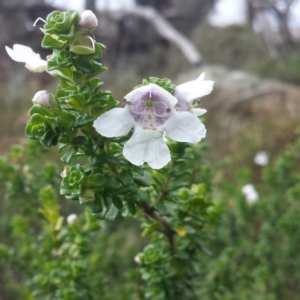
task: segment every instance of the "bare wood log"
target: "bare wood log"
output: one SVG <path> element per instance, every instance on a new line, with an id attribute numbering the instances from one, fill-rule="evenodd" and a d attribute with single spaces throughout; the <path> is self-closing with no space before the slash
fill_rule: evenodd
<path id="1" fill-rule="evenodd" d="M 158 11 L 148 6 L 143 6 L 137 5 L 132 8 L 119 10 L 118 12 L 114 12 L 115 17 L 120 18 L 127 15 L 132 15 L 137 16 L 146 20 L 154 27 L 158 34 L 167 40 L 175 45 L 184 55 L 190 64 L 195 65 L 202 63 L 202 56 L 191 41 L 186 37 L 175 29 Z"/>
<path id="2" fill-rule="evenodd" d="M 256 14 L 256 20 L 260 26 L 261 34 L 264 40 L 269 52 L 270 57 L 274 58 L 278 57 L 278 38 L 275 32 L 272 30 L 271 25 L 264 11 L 257 11 Z"/>

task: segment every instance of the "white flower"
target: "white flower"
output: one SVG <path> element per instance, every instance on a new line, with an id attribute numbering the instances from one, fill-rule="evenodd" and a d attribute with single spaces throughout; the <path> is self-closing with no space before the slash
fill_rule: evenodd
<path id="1" fill-rule="evenodd" d="M 74 223 L 77 219 L 78 218 L 76 214 L 72 214 L 68 216 L 67 219 L 67 223 L 70 224 Z"/>
<path id="2" fill-rule="evenodd" d="M 79 25 L 83 28 L 89 29 L 91 30 L 95 29 L 98 25 L 98 20 L 95 14 L 90 10 L 84 10 L 80 15 Z"/>
<path id="3" fill-rule="evenodd" d="M 252 184 L 248 184 L 244 186 L 243 185 L 242 192 L 245 196 L 246 200 L 247 203 L 256 202 L 259 198 L 259 196 L 255 188 Z"/>
<path id="4" fill-rule="evenodd" d="M 32 100 L 34 102 L 32 103 L 38 104 L 44 107 L 49 108 L 50 106 L 50 94 L 45 90 L 41 90 L 43 91 L 38 91 L 34 96 Z"/>
<path id="5" fill-rule="evenodd" d="M 14 61 L 19 62 L 25 63 L 25 66 L 29 71 L 34 72 L 41 72 L 46 71 L 47 67 L 47 61 L 41 59 L 39 54 L 35 53 L 31 48 L 23 45 L 15 44 L 12 49 L 6 46 L 6 50 L 8 54 Z"/>
<path id="6" fill-rule="evenodd" d="M 205 76 L 205 73 L 202 73 L 196 80 L 188 82 L 182 84 L 177 86 L 174 91 L 174 96 L 178 99 L 177 110 L 180 111 L 188 111 L 195 114 L 196 116 L 200 116 L 207 112 L 205 109 L 193 109 L 190 104 L 193 100 L 197 100 L 204 96 L 210 94 L 213 88 L 214 82 L 208 80 L 204 80 Z"/>
<path id="7" fill-rule="evenodd" d="M 146 161 L 152 169 L 159 169 L 165 166 L 171 159 L 170 152 L 163 139 L 164 131 L 169 138 L 181 142 L 197 143 L 206 136 L 206 129 L 197 116 L 185 111 L 176 111 L 175 107 L 178 101 L 173 95 L 157 85 L 150 84 L 136 89 L 125 96 L 125 100 L 127 104 L 124 108 L 115 108 L 103 114 L 94 122 L 94 126 L 98 133 L 106 137 L 120 137 L 128 134 L 134 126 L 134 132 L 131 138 L 125 144 L 123 152 L 124 157 L 135 165 L 141 165 Z"/>
<path id="8" fill-rule="evenodd" d="M 142 261 L 141 256 L 143 254 L 139 253 L 141 254 L 137 254 L 134 258 L 134 260 L 137 264 L 141 264 Z"/>
<path id="9" fill-rule="evenodd" d="M 269 162 L 269 158 L 266 152 L 262 151 L 261 151 L 257 152 L 257 153 L 254 158 L 254 163 L 261 166 L 267 166 Z"/>

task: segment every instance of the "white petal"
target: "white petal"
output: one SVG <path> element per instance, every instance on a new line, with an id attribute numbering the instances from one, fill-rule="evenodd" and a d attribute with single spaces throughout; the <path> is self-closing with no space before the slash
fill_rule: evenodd
<path id="1" fill-rule="evenodd" d="M 24 56 L 30 57 L 31 56 L 39 55 L 40 54 L 36 54 L 30 47 L 18 44 L 14 44 L 16 45 L 13 45 L 13 48 L 15 52 L 23 55 Z"/>
<path id="2" fill-rule="evenodd" d="M 242 193 L 246 194 L 247 193 L 252 193 L 250 192 L 255 191 L 255 189 L 253 185 L 251 184 L 246 184 L 246 185 L 242 187 Z"/>
<path id="3" fill-rule="evenodd" d="M 123 154 L 125 158 L 135 165 L 141 165 L 146 161 L 152 169 L 159 169 L 165 166 L 171 159 L 170 152 L 167 146 L 163 140 L 163 132 L 155 130 L 145 130 L 141 128 L 135 128 L 135 132 L 130 139 L 124 146 Z"/>
<path id="4" fill-rule="evenodd" d="M 198 76 L 197 80 L 204 80 L 205 78 L 205 73 L 201 73 L 199 77 Z"/>
<path id="5" fill-rule="evenodd" d="M 93 125 L 97 132 L 103 136 L 108 137 L 118 137 L 123 136 L 128 134 L 131 129 L 134 125 L 134 121 L 129 112 L 128 108 L 127 107 L 123 108 L 115 108 L 108 111 L 95 120 Z"/>
<path id="6" fill-rule="evenodd" d="M 257 153 L 254 158 L 254 163 L 258 165 L 265 166 L 267 166 L 269 162 L 269 158 L 266 152 L 262 151 L 261 151 Z"/>
<path id="7" fill-rule="evenodd" d="M 174 96 L 178 99 L 180 100 L 191 101 L 202 97 L 206 95 L 210 94 L 213 88 L 214 82 L 212 81 L 207 80 L 203 80 L 204 77 L 202 73 L 198 79 L 193 81 L 187 82 L 176 87 L 174 92 Z"/>
<path id="8" fill-rule="evenodd" d="M 161 87 L 155 84 L 149 84 L 135 89 L 129 93 L 124 97 L 126 101 L 133 103 L 138 100 L 142 99 L 148 95 L 150 99 L 155 99 L 157 96 L 161 101 L 165 100 L 173 106 L 175 106 L 178 100 L 170 93 Z"/>
<path id="9" fill-rule="evenodd" d="M 10 48 L 6 46 L 7 47 L 5 47 L 8 54 L 13 60 L 18 62 L 22 62 L 26 63 L 28 59 L 32 58 L 32 57 L 36 56 L 36 58 L 40 58 L 40 55 L 35 53 L 31 48 L 23 45 L 15 44 L 14 46 L 13 44 L 13 49 Z"/>
<path id="10" fill-rule="evenodd" d="M 36 56 L 29 58 L 26 62 L 25 67 L 30 71 L 36 73 L 40 73 L 46 71 L 47 67 L 47 61 L 45 60 L 43 60 Z"/>
<path id="11" fill-rule="evenodd" d="M 167 136 L 176 141 L 183 142 L 196 143 L 206 136 L 206 131 L 205 127 L 201 122 L 196 115 L 192 114 L 188 112 L 183 111 L 173 112 L 173 113 L 170 119 L 166 124 L 165 129 Z"/>
<path id="12" fill-rule="evenodd" d="M 208 111 L 205 109 L 195 108 L 194 107 L 193 112 L 196 116 L 200 116 L 206 113 Z"/>
<path id="13" fill-rule="evenodd" d="M 259 199 L 259 195 L 255 189 L 255 188 L 252 184 L 248 184 L 242 187 L 242 192 L 245 196 L 246 200 L 248 203 L 257 201 Z"/>

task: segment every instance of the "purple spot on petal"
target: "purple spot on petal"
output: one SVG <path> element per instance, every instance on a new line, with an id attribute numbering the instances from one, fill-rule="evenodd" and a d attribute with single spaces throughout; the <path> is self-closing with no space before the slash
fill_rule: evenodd
<path id="1" fill-rule="evenodd" d="M 158 126 L 161 125 L 163 125 L 170 117 L 170 115 L 166 115 L 168 116 L 160 117 L 155 117 L 156 122 Z"/>
<path id="2" fill-rule="evenodd" d="M 156 114 L 161 115 L 165 114 L 167 108 L 164 103 L 159 102 L 159 103 L 154 104 L 154 110 Z"/>
<path id="3" fill-rule="evenodd" d="M 132 112 L 130 112 L 132 116 L 133 117 L 135 122 L 140 123 L 144 122 L 143 121 L 144 116 L 142 115 L 136 114 Z"/>
<path id="4" fill-rule="evenodd" d="M 142 113 L 145 109 L 146 107 L 144 102 L 142 101 L 136 101 L 130 108 L 130 110 L 134 113 Z"/>

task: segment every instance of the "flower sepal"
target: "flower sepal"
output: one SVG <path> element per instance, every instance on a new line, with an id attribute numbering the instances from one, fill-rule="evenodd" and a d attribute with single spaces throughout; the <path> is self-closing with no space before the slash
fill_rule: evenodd
<path id="1" fill-rule="evenodd" d="M 90 31 L 86 29 L 82 29 L 75 34 L 71 40 L 70 43 L 69 48 L 70 46 L 70 52 L 81 55 L 86 55 L 95 53 L 95 40 L 94 36 L 91 31 Z"/>

